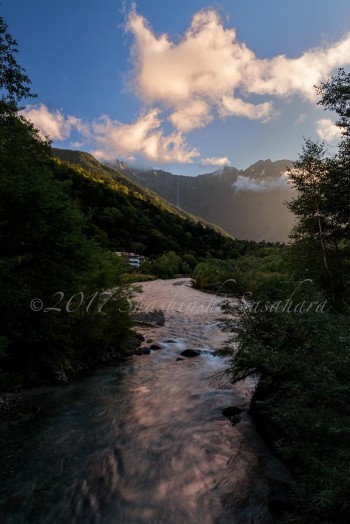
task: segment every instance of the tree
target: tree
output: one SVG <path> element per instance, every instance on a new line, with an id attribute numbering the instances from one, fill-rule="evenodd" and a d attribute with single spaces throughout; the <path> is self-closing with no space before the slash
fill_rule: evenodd
<path id="1" fill-rule="evenodd" d="M 1 245 L 0 270 L 1 281 L 0 298 L 0 365 L 2 370 L 0 381 L 6 382 L 13 370 L 30 371 L 39 375 L 60 368 L 65 371 L 72 370 L 79 359 L 88 359 L 106 346 L 117 344 L 121 348 L 129 333 L 129 315 L 125 303 L 129 293 L 123 284 L 123 268 L 113 255 L 106 253 L 93 241 L 88 239 L 84 232 L 86 218 L 68 195 L 65 186 L 54 176 L 57 168 L 48 141 L 42 140 L 34 127 L 20 115 L 18 104 L 21 99 L 30 96 L 29 79 L 13 57 L 18 46 L 7 31 L 7 27 L 1 18 L 0 27 L 1 106 L 0 111 L 0 237 Z M 95 308 L 64 307 L 71 297 L 89 297 L 95 293 L 97 297 Z M 115 288 L 115 293 L 101 315 L 98 306 L 98 297 L 107 288 Z M 41 312 L 31 306 L 33 298 L 42 301 Z M 60 307 L 54 307 L 57 296 L 62 298 Z"/>
<path id="2" fill-rule="evenodd" d="M 0 104 L 0 115 L 18 111 L 18 103 L 24 98 L 35 97 L 36 95 L 30 92 L 30 86 L 31 82 L 25 71 L 16 61 L 15 56 L 18 51 L 18 44 L 8 32 L 8 27 L 1 16 L 0 19 L 0 91 L 1 95 Z"/>
<path id="3" fill-rule="evenodd" d="M 335 123 L 341 129 L 344 136 L 348 139 L 350 136 L 350 74 L 345 72 L 343 68 L 340 68 L 335 76 L 334 74 L 327 82 L 322 83 L 316 88 L 317 94 L 321 97 L 318 104 L 324 107 L 325 110 L 330 110 L 336 112 L 340 119 Z"/>
<path id="4" fill-rule="evenodd" d="M 305 263 L 300 267 L 304 271 L 309 269 L 315 276 L 322 288 L 327 291 L 334 305 L 340 307 L 349 297 L 348 266 L 350 230 L 350 103 L 350 76 L 341 69 L 330 80 L 317 87 L 317 92 L 321 97 L 319 103 L 326 109 L 335 111 L 340 119 L 335 123 L 343 131 L 337 152 L 331 157 L 327 151 L 324 144 L 306 140 L 301 154 L 289 173 L 291 183 L 299 195 L 287 205 L 296 216 L 298 221 L 292 233 L 293 247 L 297 257 Z M 317 262 L 322 264 L 323 272 L 318 271 L 316 267 Z"/>
<path id="5" fill-rule="evenodd" d="M 152 269 L 160 278 L 175 278 L 173 277 L 180 272 L 181 259 L 174 251 L 170 251 L 163 254 L 157 258 Z"/>
<path id="6" fill-rule="evenodd" d="M 330 110 L 335 112 L 339 118 L 336 122 L 342 133 L 337 153 L 332 164 L 333 180 L 333 213 L 338 222 L 338 228 L 342 230 L 344 236 L 350 238 L 350 186 L 349 182 L 350 164 L 350 74 L 345 73 L 344 69 L 339 69 L 337 75 L 332 76 L 330 80 L 321 84 L 316 90 L 321 97 L 318 103 L 323 106 L 325 110 Z"/>
<path id="7" fill-rule="evenodd" d="M 293 164 L 293 168 L 289 170 L 289 179 L 293 188 L 297 190 L 297 196 L 286 205 L 296 216 L 298 221 L 292 232 L 291 237 L 294 242 L 294 250 L 298 249 L 307 254 L 312 252 L 312 257 L 309 261 L 315 273 L 315 261 L 323 267 L 324 281 L 328 280 L 333 303 L 335 299 L 335 286 L 333 272 L 330 265 L 330 246 L 335 241 L 333 222 L 333 215 L 328 202 L 330 196 L 328 191 L 329 177 L 329 163 L 326 159 L 326 152 L 323 144 L 316 143 L 306 139 L 303 148 L 303 152 Z M 309 269 L 303 265 L 303 270 Z"/>

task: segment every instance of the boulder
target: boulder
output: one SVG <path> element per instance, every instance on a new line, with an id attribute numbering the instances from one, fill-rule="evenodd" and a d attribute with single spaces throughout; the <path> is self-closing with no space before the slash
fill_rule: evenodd
<path id="1" fill-rule="evenodd" d="M 157 344 L 152 344 L 150 347 L 150 349 L 155 350 L 161 350 L 162 348 L 163 347 Z"/>
<path id="2" fill-rule="evenodd" d="M 201 355 L 201 351 L 199 350 L 191 349 L 187 349 L 181 352 L 182 357 L 183 356 L 189 358 L 197 357 Z"/>
<path id="3" fill-rule="evenodd" d="M 222 412 L 223 416 L 228 417 L 228 418 L 237 416 L 244 412 L 244 409 L 242 409 L 236 406 L 230 406 L 228 407 L 223 409 Z"/>
<path id="4" fill-rule="evenodd" d="M 141 348 L 142 354 L 150 354 L 150 348 L 148 347 L 143 347 Z"/>

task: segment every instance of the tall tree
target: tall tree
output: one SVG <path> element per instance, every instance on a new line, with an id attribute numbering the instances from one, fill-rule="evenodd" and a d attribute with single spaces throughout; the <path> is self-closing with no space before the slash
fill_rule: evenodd
<path id="1" fill-rule="evenodd" d="M 338 150 L 333 163 L 333 209 L 333 213 L 338 223 L 338 227 L 346 238 L 350 238 L 350 185 L 349 181 L 350 177 L 350 74 L 345 72 L 343 69 L 339 69 L 337 74 L 333 76 L 326 83 L 321 83 L 317 90 L 320 97 L 319 105 L 323 106 L 325 110 L 329 110 L 333 111 L 337 114 L 338 118 L 335 124 L 341 129 L 341 136 Z"/>
<path id="2" fill-rule="evenodd" d="M 8 31 L 8 26 L 0 16 L 0 91 L 1 95 L 0 104 L 0 115 L 18 111 L 18 103 L 23 99 L 37 96 L 31 92 L 30 87 L 31 82 L 24 69 L 17 63 L 15 56 L 18 52 L 18 44 Z"/>
<path id="3" fill-rule="evenodd" d="M 338 150 L 334 155 L 330 156 L 323 143 L 315 143 L 310 140 L 306 140 L 302 153 L 290 173 L 291 184 L 298 190 L 298 196 L 288 206 L 297 218 L 298 222 L 292 233 L 294 251 L 298 250 L 297 257 L 305 262 L 303 269 L 309 266 L 322 288 L 326 290 L 335 305 L 340 306 L 350 298 L 348 271 L 349 267 L 350 232 L 350 76 L 341 68 L 337 74 L 316 88 L 320 98 L 319 103 L 324 109 L 334 111 L 338 117 L 336 125 L 342 130 Z M 323 272 L 317 271 L 315 261 L 321 261 Z"/>
<path id="4" fill-rule="evenodd" d="M 324 109 L 336 112 L 340 119 L 335 124 L 340 127 L 345 137 L 350 138 L 350 73 L 346 73 L 344 69 L 340 68 L 335 76 L 334 75 L 327 81 L 316 87 L 317 94 L 321 97 L 318 104 L 324 107 Z"/>
<path id="5" fill-rule="evenodd" d="M 45 308 L 55 305 L 55 292 L 67 300 L 73 296 L 89 296 L 92 292 L 99 293 L 108 287 L 120 286 L 114 297 L 121 301 L 125 298 L 121 287 L 123 270 L 116 259 L 105 254 L 95 242 L 88 240 L 84 233 L 85 218 L 77 207 L 69 198 L 62 183 L 53 177 L 56 168 L 49 142 L 42 140 L 33 126 L 20 115 L 19 103 L 24 98 L 31 96 L 28 77 L 13 57 L 18 46 L 7 31 L 7 27 L 1 18 L 0 25 L 1 42 L 0 47 L 1 89 L 0 114 L 0 241 L 1 245 L 0 266 L 1 287 L 0 292 L 0 366 L 4 373 L 0 373 L 0 380 L 14 369 L 45 371 L 59 368 L 68 369 L 89 350 L 97 353 L 99 348 L 119 342 L 121 346 L 128 333 L 128 314 L 121 312 L 120 303 L 112 302 L 113 316 L 82 308 L 76 313 L 62 306 L 45 313 Z M 41 312 L 30 308 L 31 301 L 36 298 L 42 301 Z"/>
<path id="6" fill-rule="evenodd" d="M 327 158 L 324 145 L 306 139 L 301 156 L 293 164 L 293 168 L 289 170 L 289 177 L 291 185 L 297 190 L 297 196 L 287 204 L 289 208 L 297 217 L 297 223 L 292 232 L 291 237 L 293 241 L 293 252 L 298 251 L 298 257 L 304 259 L 304 263 L 299 270 L 303 271 L 307 269 L 314 274 L 318 274 L 323 287 L 327 288 L 334 304 L 336 300 L 336 286 L 332 263 L 333 249 L 337 247 L 337 230 L 334 223 L 334 217 L 331 204 L 332 196 L 329 190 L 332 186 L 330 184 L 333 171 Z M 318 263 L 324 268 L 321 272 L 317 269 Z M 302 250 L 302 257 L 299 256 Z"/>

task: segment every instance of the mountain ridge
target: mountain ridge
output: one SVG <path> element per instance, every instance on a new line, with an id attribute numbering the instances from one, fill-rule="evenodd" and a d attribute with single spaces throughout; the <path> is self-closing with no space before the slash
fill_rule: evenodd
<path id="1" fill-rule="evenodd" d="M 286 242 L 295 220 L 284 203 L 294 197 L 294 191 L 288 186 L 286 173 L 293 163 L 285 159 L 274 161 L 270 159 L 260 160 L 243 170 L 228 165 L 216 171 L 193 176 L 178 175 L 162 170 L 134 167 L 119 159 L 115 163 L 102 164 L 89 153 L 62 149 L 53 149 L 54 154 L 63 161 L 82 166 L 92 171 L 100 171 L 102 167 L 106 174 L 143 198 L 152 200 L 161 208 L 186 218 L 200 222 L 206 227 L 210 227 L 219 233 L 231 237 L 251 241 Z"/>
<path id="2" fill-rule="evenodd" d="M 86 152 L 66 149 L 52 148 L 53 153 L 55 157 L 64 162 L 78 166 L 101 175 L 101 169 L 105 172 L 105 176 L 110 177 L 117 182 L 127 187 L 137 196 L 142 199 L 148 199 L 157 205 L 162 209 L 177 214 L 182 218 L 194 221 L 212 229 L 222 235 L 233 239 L 233 236 L 216 224 L 212 224 L 201 217 L 198 217 L 187 211 L 175 206 L 148 188 L 138 184 L 122 172 L 120 173 L 121 169 L 115 168 L 101 163 L 92 155 Z"/>
<path id="3" fill-rule="evenodd" d="M 237 238 L 258 241 L 287 241 L 289 233 L 294 223 L 294 219 L 284 203 L 294 197 L 294 191 L 288 186 L 286 172 L 292 166 L 292 162 L 285 159 L 274 161 L 267 159 L 256 162 L 244 170 L 229 166 L 215 171 L 194 176 L 176 175 L 166 171 L 151 169 L 139 169 L 120 162 L 118 166 L 125 176 L 158 194 L 169 202 L 180 208 L 219 226 Z"/>

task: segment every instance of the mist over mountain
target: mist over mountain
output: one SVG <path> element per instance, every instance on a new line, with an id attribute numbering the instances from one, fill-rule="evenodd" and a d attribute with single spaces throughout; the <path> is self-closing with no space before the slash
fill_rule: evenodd
<path id="1" fill-rule="evenodd" d="M 163 170 L 141 169 L 130 166 L 123 162 L 116 161 L 113 165 L 130 179 L 151 190 L 176 206 L 188 212 L 220 226 L 237 238 L 258 241 L 287 241 L 289 233 L 293 225 L 294 219 L 284 203 L 293 197 L 294 191 L 288 186 L 286 171 L 293 164 L 288 160 L 272 161 L 268 159 L 259 161 L 244 170 L 239 170 L 233 167 L 224 167 L 214 172 L 196 176 L 190 176 L 174 175 Z"/>

